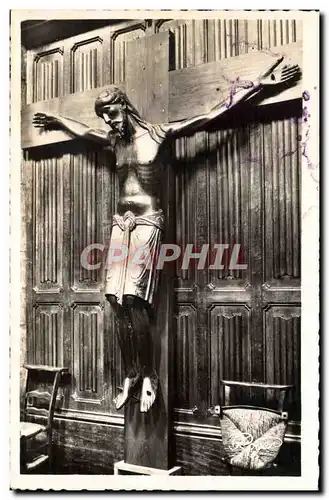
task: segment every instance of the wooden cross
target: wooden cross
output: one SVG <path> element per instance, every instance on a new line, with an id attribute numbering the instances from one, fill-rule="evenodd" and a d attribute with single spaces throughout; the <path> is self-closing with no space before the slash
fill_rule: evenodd
<path id="1" fill-rule="evenodd" d="M 269 66 L 276 56 L 285 55 L 284 64 L 292 62 L 302 67 L 302 43 L 297 42 L 275 48 L 270 52 L 257 51 L 216 62 L 207 63 L 169 72 L 169 34 L 164 32 L 128 42 L 127 65 L 125 84 L 120 85 L 145 119 L 157 123 L 182 119 L 208 111 L 228 95 L 234 81 L 238 78 L 252 81 Z M 94 89 L 43 102 L 32 103 L 23 108 L 21 126 L 22 147 L 27 148 L 71 140 L 70 135 L 63 131 L 54 131 L 41 133 L 31 125 L 34 112 L 47 111 L 71 117 L 96 128 L 104 128 L 104 122 L 94 113 L 94 100 L 107 86 Z M 260 106 L 300 98 L 302 94 L 301 83 L 294 85 L 274 96 L 263 100 Z"/>
<path id="2" fill-rule="evenodd" d="M 170 48 L 170 36 L 167 31 L 132 41 L 127 44 L 127 68 L 125 83 L 120 85 L 144 118 L 152 123 L 161 123 L 180 119 L 204 113 L 228 95 L 233 83 L 238 77 L 252 81 L 273 62 L 273 58 L 282 55 L 286 56 L 283 64 L 290 62 L 302 65 L 302 53 L 301 44 L 297 43 L 275 48 L 275 54 L 259 51 L 217 62 L 209 63 L 174 71 L 169 71 Z M 156 366 L 160 379 L 158 396 L 156 402 L 147 414 L 140 413 L 139 406 L 132 401 L 125 408 L 125 463 L 148 468 L 152 470 L 170 471 L 173 466 L 170 451 L 172 447 L 170 437 L 172 426 L 171 418 L 172 414 L 171 402 L 174 389 L 171 381 L 173 361 L 172 357 L 173 305 L 174 292 L 171 277 L 168 273 L 162 275 L 157 312 L 157 323 L 153 333 Z M 39 111 L 46 111 L 70 117 L 96 128 L 102 128 L 105 123 L 94 113 L 94 100 L 107 86 L 47 101 L 30 104 L 22 109 L 22 148 L 29 148 L 71 140 L 70 136 L 63 131 L 53 131 L 41 132 L 32 125 L 33 114 Z M 297 84 L 272 97 L 262 101 L 261 105 L 300 98 L 302 93 L 301 85 Z M 173 180 L 173 173 L 169 170 L 163 187 L 166 192 L 167 204 L 164 208 L 167 222 L 174 217 L 170 196 Z M 168 223 L 166 238 L 173 240 L 170 234 L 173 224 Z"/>

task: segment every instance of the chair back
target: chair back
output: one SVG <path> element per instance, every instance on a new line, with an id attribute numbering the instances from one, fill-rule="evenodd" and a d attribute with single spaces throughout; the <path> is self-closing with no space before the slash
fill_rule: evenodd
<path id="1" fill-rule="evenodd" d="M 286 385 L 270 384 L 250 382 L 245 382 L 226 380 L 220 380 L 221 387 L 224 389 L 224 403 L 223 407 L 230 407 L 228 406 L 254 408 L 267 410 L 271 410 L 280 414 L 284 413 L 285 419 L 289 415 L 283 410 L 288 392 L 295 386 L 291 385 Z M 237 394 L 233 395 L 234 390 L 238 390 Z M 238 396 L 240 403 L 237 403 L 237 396 Z"/>
<path id="2" fill-rule="evenodd" d="M 58 367 L 54 367 L 42 365 L 35 365 L 25 364 L 24 367 L 27 371 L 26 386 L 23 413 L 24 411 L 24 421 L 29 420 L 29 417 L 38 416 L 45 416 L 47 419 L 47 426 L 51 426 L 53 419 L 55 408 L 62 406 L 62 396 L 58 395 L 58 390 L 62 374 L 67 372 L 68 368 Z"/>

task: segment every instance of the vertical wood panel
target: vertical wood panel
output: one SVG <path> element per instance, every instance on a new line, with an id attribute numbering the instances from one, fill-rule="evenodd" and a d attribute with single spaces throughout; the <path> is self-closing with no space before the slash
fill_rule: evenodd
<path id="1" fill-rule="evenodd" d="M 102 65 L 103 61 L 103 40 L 99 36 L 91 39 L 87 39 L 74 45 L 71 50 L 71 74 L 72 92 L 80 92 L 103 86 L 103 69 Z"/>
<path id="2" fill-rule="evenodd" d="M 293 117 L 262 124 L 211 133 L 205 137 L 200 134 L 192 138 L 176 140 L 176 157 L 180 167 L 176 174 L 177 210 L 176 240 L 184 250 L 186 243 L 195 243 L 199 247 L 209 237 L 209 244 L 218 243 L 241 244 L 242 262 L 248 264 L 248 270 L 229 270 L 229 252 L 224 253 L 224 270 L 206 270 L 199 274 L 194 264 L 186 270 L 180 270 L 180 262 L 176 263 L 178 300 L 185 300 L 187 290 L 198 313 L 195 328 L 196 335 L 208 328 L 203 321 L 205 299 L 211 303 L 211 292 L 206 296 L 203 286 L 207 282 L 210 290 L 223 289 L 224 284 L 251 290 L 250 315 L 254 334 L 250 342 L 252 347 L 253 369 L 244 367 L 241 372 L 238 363 L 239 355 L 232 356 L 233 323 L 224 318 L 212 329 L 232 333 L 223 333 L 225 348 L 221 347 L 230 360 L 227 366 L 232 367 L 231 375 L 241 380 L 264 380 L 265 370 L 264 349 L 262 335 L 262 308 L 267 306 L 261 290 L 263 268 L 267 277 L 290 276 L 299 280 L 299 243 L 294 245 L 294 241 L 299 242 L 300 218 L 299 179 L 300 162 L 298 150 L 298 125 Z M 218 19 L 203 21 L 171 20 L 157 23 L 156 29 L 160 31 L 171 30 L 175 35 L 175 70 L 207 62 L 215 61 L 258 50 L 269 52 L 276 46 L 301 40 L 301 24 L 294 21 L 261 20 L 257 21 L 229 20 Z M 200 159 L 193 160 L 194 155 L 204 147 L 205 153 Z M 217 394 L 219 380 L 214 379 L 211 392 Z M 177 372 L 187 362 L 178 360 Z M 235 302 L 236 297 L 232 291 L 230 302 Z M 205 364 L 209 366 L 210 360 L 203 357 Z M 205 378 L 200 385 L 207 386 Z M 213 352 L 220 348 L 218 342 Z M 263 207 L 266 211 L 263 219 L 262 212 Z M 290 362 L 298 363 L 298 358 Z"/>
<path id="3" fill-rule="evenodd" d="M 32 209 L 34 217 L 33 224 L 33 237 L 35 248 L 35 252 L 33 256 L 33 276 L 34 290 L 38 292 L 47 291 L 59 291 L 63 285 L 62 269 L 63 257 L 63 242 L 62 233 L 63 229 L 62 225 L 63 221 L 63 175 L 61 161 L 59 158 L 46 158 L 33 161 L 33 207 Z"/>
<path id="4" fill-rule="evenodd" d="M 196 330 L 197 321 L 195 308 L 192 306 L 183 306 L 178 306 L 177 323 L 174 334 L 175 367 L 174 380 L 175 393 L 174 406 L 181 409 L 190 409 L 197 404 L 198 400 L 197 388 L 198 386 L 198 366 L 197 368 L 198 356 L 196 338 L 197 333 Z"/>
<path id="5" fill-rule="evenodd" d="M 105 194 L 102 191 L 102 171 L 98 169 L 99 160 L 97 153 L 91 152 L 87 152 L 80 154 L 72 155 L 71 178 L 72 200 L 72 230 L 71 234 L 72 242 L 71 248 L 73 249 L 71 260 L 71 282 L 74 290 L 78 291 L 91 289 L 91 288 L 99 290 L 102 286 L 102 269 L 87 269 L 81 261 L 82 252 L 86 251 L 89 246 L 96 244 L 105 244 L 102 240 L 102 229 L 99 223 L 102 219 L 102 205 L 100 202 Z M 95 251 L 88 251 L 88 264 L 97 264 L 100 260 L 99 252 Z"/>
<path id="6" fill-rule="evenodd" d="M 31 335 L 31 340 L 27 354 L 28 360 L 31 363 L 44 365 L 59 366 L 63 363 L 63 305 L 54 303 L 48 304 L 41 303 L 34 306 L 33 311 L 33 319 Z"/>
<path id="7" fill-rule="evenodd" d="M 197 240 L 195 221 L 196 221 L 197 201 L 196 195 L 197 191 L 196 182 L 196 171 L 195 166 L 188 162 L 189 156 L 194 151 L 191 151 L 191 144 L 193 147 L 193 139 L 183 138 L 176 141 L 176 158 L 179 160 L 185 160 L 181 167 L 176 173 L 176 242 L 180 247 L 183 254 L 187 244 L 196 244 Z M 195 265 L 190 266 L 186 269 L 181 269 L 182 259 L 178 259 L 176 263 L 176 271 L 178 278 L 179 288 L 192 289 L 196 284 L 197 278 Z"/>
<path id="8" fill-rule="evenodd" d="M 302 39 L 302 22 L 294 20 L 257 20 L 249 21 L 241 19 L 210 19 L 206 20 L 177 20 L 159 21 L 156 26 L 157 31 L 172 30 L 175 34 L 175 48 L 176 60 L 175 69 L 180 69 L 205 62 L 217 61 L 253 51 L 258 50 L 268 51 L 274 47 L 295 42 Z"/>
<path id="9" fill-rule="evenodd" d="M 250 326 L 251 312 L 246 306 L 222 305 L 218 305 L 214 304 L 208 311 L 209 325 L 209 344 L 208 348 L 209 362 L 209 405 L 217 404 L 221 399 L 219 380 L 223 379 L 234 380 L 250 380 L 251 374 L 251 359 L 252 339 Z"/>
<path id="10" fill-rule="evenodd" d="M 296 306 L 282 305 L 272 305 L 267 308 L 264 313 L 265 333 L 264 331 L 265 354 L 266 358 L 264 362 L 266 369 L 266 382 L 272 384 L 292 384 L 296 387 L 290 395 L 290 418 L 296 420 L 300 420 L 300 381 L 300 375 L 301 371 L 299 362 L 300 356 L 300 307 Z"/>
<path id="11" fill-rule="evenodd" d="M 34 56 L 32 90 L 33 102 L 48 100 L 63 96 L 62 90 L 63 88 L 62 84 L 64 76 L 63 73 L 63 47 L 43 52 L 38 53 Z"/>
<path id="12" fill-rule="evenodd" d="M 288 280 L 300 278 L 300 253 L 298 249 L 300 245 L 300 218 L 301 206 L 300 193 L 301 189 L 300 182 L 301 148 L 301 134 L 299 120 L 287 119 L 272 122 L 264 125 L 264 207 L 265 254 L 265 274 L 264 279 L 268 284 L 273 280 Z"/>
<path id="13" fill-rule="evenodd" d="M 104 369 L 103 326 L 103 308 L 98 304 L 75 304 L 72 309 L 73 319 L 73 329 L 72 333 L 73 349 L 72 370 L 73 384 L 73 399 L 78 402 L 80 401 L 89 404 L 96 403 L 101 404 L 104 398 Z"/>
<path id="14" fill-rule="evenodd" d="M 245 128 L 223 130 L 209 134 L 209 142 L 216 153 L 208 160 L 209 178 L 210 222 L 210 247 L 217 243 L 229 245 L 229 249 L 224 251 L 222 262 L 224 269 L 218 269 L 210 270 L 209 277 L 211 283 L 214 287 L 219 284 L 219 280 L 235 279 L 246 280 L 251 270 L 230 269 L 231 252 L 235 244 L 240 244 L 240 263 L 246 264 L 249 253 L 249 226 L 250 206 L 249 202 L 250 192 L 250 166 L 248 160 L 246 162 L 247 150 L 246 138 L 247 134 Z"/>

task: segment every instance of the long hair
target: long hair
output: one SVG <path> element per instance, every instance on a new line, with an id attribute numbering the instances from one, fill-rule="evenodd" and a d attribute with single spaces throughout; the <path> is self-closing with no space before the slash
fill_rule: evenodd
<path id="1" fill-rule="evenodd" d="M 103 107 L 112 104 L 120 104 L 125 106 L 127 112 L 140 126 L 146 130 L 148 130 L 153 140 L 161 144 L 165 138 L 166 134 L 165 130 L 158 124 L 152 124 L 143 119 L 140 114 L 137 110 L 132 104 L 125 92 L 124 92 L 119 88 L 115 86 L 110 86 L 101 93 L 98 97 L 95 102 L 95 112 L 97 116 L 102 117 Z"/>

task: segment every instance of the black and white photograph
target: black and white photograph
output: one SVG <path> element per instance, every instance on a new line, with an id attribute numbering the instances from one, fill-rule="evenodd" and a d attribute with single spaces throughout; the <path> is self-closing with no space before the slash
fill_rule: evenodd
<path id="1" fill-rule="evenodd" d="M 319 51 L 319 11 L 102 11 L 12 10 L 11 17 L 11 215 L 12 236 L 11 284 L 13 292 L 10 332 L 11 399 L 10 430 L 11 489 L 124 490 L 317 490 L 319 478 L 318 448 L 319 416 L 318 263 L 319 171 L 318 147 Z"/>

